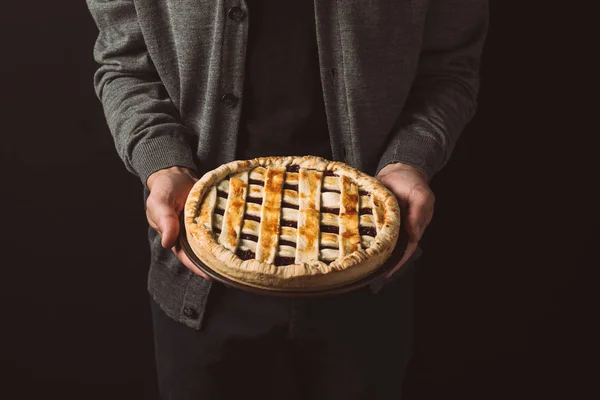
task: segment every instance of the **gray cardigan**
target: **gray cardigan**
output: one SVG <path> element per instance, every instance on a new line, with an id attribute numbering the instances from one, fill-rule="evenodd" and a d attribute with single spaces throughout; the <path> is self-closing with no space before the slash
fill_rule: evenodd
<path id="1" fill-rule="evenodd" d="M 488 26 L 488 0 L 314 0 L 321 80 L 334 159 L 343 161 L 372 175 L 389 163 L 400 162 L 419 168 L 431 178 L 447 163 L 460 133 L 475 113 L 478 89 L 480 57 Z M 142 184 L 156 170 L 178 165 L 196 170 L 199 175 L 235 158 L 242 97 L 248 25 L 253 22 L 244 0 L 87 0 L 88 7 L 99 29 L 93 56 L 100 65 L 94 83 L 119 154 L 128 170 L 140 177 Z M 171 317 L 196 329 L 200 329 L 204 307 L 211 283 L 194 275 L 181 265 L 169 251 L 162 249 L 157 234 L 149 230 L 152 261 L 149 274 L 149 292 Z M 232 7 L 240 7 L 245 16 L 230 11 Z"/>

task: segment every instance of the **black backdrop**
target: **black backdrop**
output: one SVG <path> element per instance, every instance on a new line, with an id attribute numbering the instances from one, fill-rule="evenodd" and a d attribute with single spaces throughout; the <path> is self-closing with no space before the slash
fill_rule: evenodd
<path id="1" fill-rule="evenodd" d="M 580 398 L 593 379 L 592 372 L 583 366 L 593 358 L 588 348 L 594 312 L 584 318 L 583 306 L 591 304 L 591 291 L 584 291 L 582 275 L 600 264 L 592 250 L 599 219 L 591 189 L 597 182 L 594 149 L 587 141 L 594 129 L 582 125 L 581 114 L 567 111 L 577 102 L 576 83 L 582 76 L 579 48 L 566 35 L 579 29 L 575 22 L 568 26 L 561 17 L 565 9 L 536 8 L 531 2 L 492 2 L 492 24 L 484 55 L 479 112 L 459 141 L 450 164 L 431 181 L 436 195 L 436 215 L 423 240 L 424 253 L 418 274 L 417 347 L 406 388 L 408 400 L 444 398 L 491 399 Z M 1 249 L 1 361 L 6 370 L 0 390 L 12 393 L 10 399 L 31 399 L 41 395 L 57 395 L 63 399 L 156 399 L 150 323 L 145 290 L 148 254 L 141 188 L 138 179 L 126 172 L 115 151 L 91 84 L 95 67 L 91 53 L 97 30 L 82 0 L 5 2 L 0 17 L 0 93 Z"/>

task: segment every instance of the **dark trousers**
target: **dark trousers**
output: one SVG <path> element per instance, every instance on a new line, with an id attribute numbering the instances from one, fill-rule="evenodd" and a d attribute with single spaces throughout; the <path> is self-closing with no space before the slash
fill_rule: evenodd
<path id="1" fill-rule="evenodd" d="M 254 399 L 339 399 L 343 400 L 364 399 L 400 399 L 403 379 L 410 359 L 413 340 L 413 313 L 414 265 L 410 265 L 400 278 L 388 284 L 376 294 L 365 288 L 351 293 L 312 299 L 295 299 L 260 296 L 229 288 L 216 282 L 212 285 L 201 330 L 194 330 L 167 317 L 155 302 L 151 301 L 155 340 L 155 352 L 161 400 L 201 400 L 249 398 Z"/>

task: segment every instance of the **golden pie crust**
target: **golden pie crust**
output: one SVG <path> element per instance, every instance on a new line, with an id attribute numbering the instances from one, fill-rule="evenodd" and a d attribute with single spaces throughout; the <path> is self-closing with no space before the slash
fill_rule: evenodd
<path id="1" fill-rule="evenodd" d="M 184 211 L 185 230 L 190 247 L 201 261 L 216 272 L 236 282 L 258 288 L 274 290 L 317 290 L 335 288 L 354 282 L 372 273 L 386 261 L 396 245 L 400 227 L 400 210 L 395 196 L 376 179 L 343 163 L 312 156 L 300 157 L 268 157 L 229 162 L 207 173 L 195 183 L 187 198 Z"/>

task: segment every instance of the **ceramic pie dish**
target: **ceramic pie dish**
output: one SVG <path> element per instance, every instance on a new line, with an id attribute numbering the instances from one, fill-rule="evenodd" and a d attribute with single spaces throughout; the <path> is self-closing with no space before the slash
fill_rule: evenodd
<path id="1" fill-rule="evenodd" d="M 207 173 L 198 180 L 190 191 L 185 206 L 183 220 L 187 242 L 194 254 L 202 263 L 229 280 L 251 287 L 270 290 L 310 291 L 331 289 L 355 282 L 371 274 L 384 264 L 396 246 L 400 230 L 400 210 L 395 196 L 376 179 L 343 163 L 330 161 L 317 157 L 269 157 L 229 162 Z"/>

